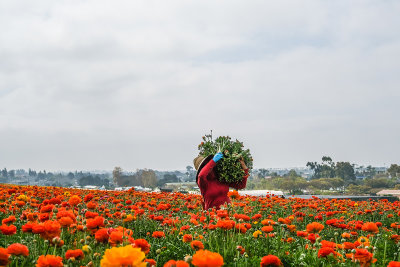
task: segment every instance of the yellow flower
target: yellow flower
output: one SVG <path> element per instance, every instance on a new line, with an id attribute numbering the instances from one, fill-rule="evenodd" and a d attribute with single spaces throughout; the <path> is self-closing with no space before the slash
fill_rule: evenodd
<path id="1" fill-rule="evenodd" d="M 17 199 L 17 200 L 24 201 L 28 201 L 29 199 L 26 195 L 22 194 L 18 196 Z"/>
<path id="2" fill-rule="evenodd" d="M 259 235 L 263 233 L 259 230 L 258 230 L 254 232 L 253 235 L 254 238 L 258 238 Z"/>
<path id="3" fill-rule="evenodd" d="M 91 251 L 91 247 L 87 245 L 85 245 L 82 247 L 82 251 L 87 252 L 87 253 Z"/>
<path id="4" fill-rule="evenodd" d="M 140 250 L 142 249 L 132 247 L 132 245 L 128 245 L 123 247 L 115 247 L 106 250 L 104 255 L 100 263 L 100 267 L 120 267 L 124 266 L 137 267 L 146 267 L 147 263 L 143 261 L 145 258 L 145 253 Z"/>
<path id="5" fill-rule="evenodd" d="M 124 220 L 124 222 L 128 222 L 132 221 L 136 219 L 136 216 L 131 215 L 133 214 L 128 214 Z"/>

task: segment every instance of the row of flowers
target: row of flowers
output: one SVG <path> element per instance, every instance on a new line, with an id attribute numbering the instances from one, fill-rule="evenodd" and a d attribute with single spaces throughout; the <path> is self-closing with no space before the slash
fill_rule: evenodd
<path id="1" fill-rule="evenodd" d="M 0 185 L 0 266 L 19 266 L 23 265 L 50 266 L 253 266 L 287 266 L 305 263 L 309 265 L 354 265 L 399 266 L 400 202 L 374 201 L 331 200 L 314 198 L 306 200 L 294 198 L 284 199 L 274 196 L 261 197 L 241 196 L 236 192 L 230 192 L 232 204 L 220 210 L 202 211 L 200 195 L 173 193 L 153 193 L 137 192 L 133 189 L 124 192 L 70 189 L 54 187 Z"/>

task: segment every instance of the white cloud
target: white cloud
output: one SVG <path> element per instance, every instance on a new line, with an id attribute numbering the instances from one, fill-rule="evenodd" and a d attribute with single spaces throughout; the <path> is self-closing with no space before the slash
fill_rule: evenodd
<path id="1" fill-rule="evenodd" d="M 296 165 L 303 166 L 310 160 L 317 160 L 323 155 L 332 155 L 334 159 L 366 164 L 388 164 L 397 161 L 399 123 L 396 116 L 399 112 L 398 100 L 400 37 L 395 27 L 400 23 L 398 1 L 337 1 L 328 3 L 319 1 L 281 1 L 277 3 L 262 1 L 241 2 L 237 1 L 148 1 L 144 2 L 68 1 L 17 2 L 8 1 L 0 4 L 0 161 L 8 168 L 73 169 L 111 169 L 117 164 L 126 169 L 144 168 L 169 169 L 183 168 L 190 164 L 202 135 L 211 129 L 217 134 L 229 134 L 244 141 L 254 153 L 256 167 L 267 167 Z"/>

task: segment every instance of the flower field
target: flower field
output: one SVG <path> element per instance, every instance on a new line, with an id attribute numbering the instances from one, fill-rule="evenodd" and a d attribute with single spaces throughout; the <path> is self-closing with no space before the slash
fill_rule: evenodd
<path id="1" fill-rule="evenodd" d="M 262 197 L 240 196 L 235 192 L 231 192 L 232 204 L 218 211 L 201 211 L 201 196 L 176 193 L 150 193 L 130 191 L 107 191 L 83 190 L 53 187 L 0 185 L 0 266 L 223 266 L 400 266 L 399 228 L 400 202 L 376 201 L 327 200 L 315 198 L 307 200 L 294 198 L 284 199 L 274 196 Z"/>

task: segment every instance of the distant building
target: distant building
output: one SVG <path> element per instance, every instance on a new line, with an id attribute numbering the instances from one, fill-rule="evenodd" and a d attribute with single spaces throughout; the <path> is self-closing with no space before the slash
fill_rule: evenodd
<path id="1" fill-rule="evenodd" d="M 272 190 L 239 190 L 238 193 L 243 196 L 247 195 L 254 196 L 264 197 L 268 195 L 282 196 L 284 195 L 282 191 Z"/>
<path id="2" fill-rule="evenodd" d="M 188 190 L 198 186 L 196 182 L 178 182 L 174 183 L 165 183 L 164 188 L 167 189 L 174 189 L 179 191 L 180 190 Z"/>
<path id="3" fill-rule="evenodd" d="M 400 198 L 400 190 L 391 190 L 386 189 L 382 190 L 378 192 L 377 193 L 378 196 L 395 196 L 399 198 Z"/>

